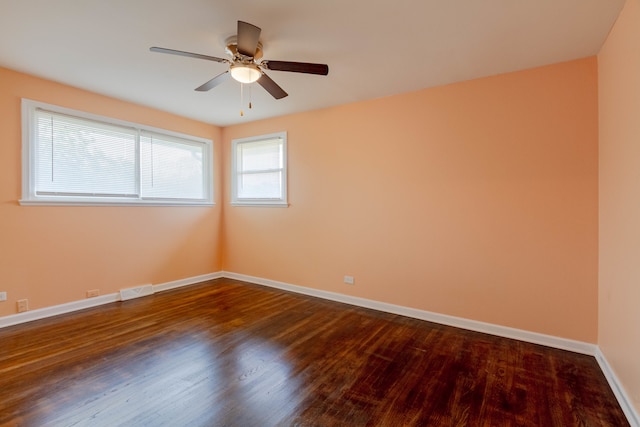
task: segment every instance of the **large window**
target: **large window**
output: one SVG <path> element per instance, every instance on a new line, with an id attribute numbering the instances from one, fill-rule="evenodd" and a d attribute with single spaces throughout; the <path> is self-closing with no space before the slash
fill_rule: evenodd
<path id="1" fill-rule="evenodd" d="M 22 204 L 72 204 L 89 205 L 98 204 L 209 205 L 213 203 L 212 186 L 212 141 L 106 118 L 23 99 L 23 193 Z"/>
<path id="2" fill-rule="evenodd" d="M 287 206 L 286 177 L 286 132 L 247 138 L 232 140 L 232 205 Z"/>

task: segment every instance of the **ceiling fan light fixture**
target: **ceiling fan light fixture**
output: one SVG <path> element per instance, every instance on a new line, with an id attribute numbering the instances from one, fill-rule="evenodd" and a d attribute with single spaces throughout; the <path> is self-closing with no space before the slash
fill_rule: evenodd
<path id="1" fill-rule="evenodd" d="M 259 68 L 256 64 L 247 64 L 239 63 L 231 65 L 230 70 L 231 76 L 238 82 L 247 84 L 255 82 L 260 78 L 262 74 Z"/>
<path id="2" fill-rule="evenodd" d="M 216 76 L 194 90 L 201 92 L 205 92 L 227 81 L 232 78 L 242 84 L 248 84 L 256 82 L 275 99 L 281 99 L 289 95 L 265 72 L 269 70 L 321 75 L 327 76 L 328 72 L 328 64 L 322 64 L 286 61 L 263 60 L 263 46 L 260 40 L 261 28 L 243 21 L 237 21 L 237 34 L 229 37 L 225 40 L 226 50 L 231 59 L 222 58 L 179 50 L 157 47 L 151 47 L 149 51 L 207 60 L 221 63 L 229 64 L 229 69 Z"/>

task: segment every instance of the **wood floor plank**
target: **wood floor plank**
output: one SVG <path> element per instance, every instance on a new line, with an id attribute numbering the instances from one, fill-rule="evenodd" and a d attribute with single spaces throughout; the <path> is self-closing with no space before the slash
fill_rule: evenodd
<path id="1" fill-rule="evenodd" d="M 0 426 L 418 426 L 628 426 L 628 422 L 593 357 L 450 327 L 226 279 L 218 279 L 197 285 L 11 327 L 0 330 Z"/>

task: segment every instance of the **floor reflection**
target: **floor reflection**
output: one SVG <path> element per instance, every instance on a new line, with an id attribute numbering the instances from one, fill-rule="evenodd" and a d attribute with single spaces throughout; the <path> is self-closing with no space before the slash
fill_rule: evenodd
<path id="1" fill-rule="evenodd" d="M 47 394 L 38 404 L 52 407 L 51 415 L 39 420 L 39 425 L 65 426 L 138 425 L 159 426 L 194 425 L 270 425 L 279 422 L 271 417 L 286 415 L 298 405 L 296 381 L 284 356 L 285 349 L 266 339 L 237 337 L 232 334 L 225 339 L 207 339 L 216 332 L 202 331 L 153 342 L 135 343 L 135 350 L 129 347 L 103 356 L 100 360 L 88 361 L 56 375 L 65 376 L 67 385 L 69 376 L 73 376 L 72 386 Z M 133 350 L 136 354 L 135 358 L 130 357 Z"/>

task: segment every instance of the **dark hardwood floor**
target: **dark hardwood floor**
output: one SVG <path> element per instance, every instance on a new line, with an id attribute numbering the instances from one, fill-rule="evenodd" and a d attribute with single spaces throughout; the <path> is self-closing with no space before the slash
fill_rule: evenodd
<path id="1" fill-rule="evenodd" d="M 219 279 L 198 285 L 12 327 L 0 329 L 0 426 L 456 426 L 629 426 L 593 357 L 425 322 L 226 279 Z"/>

